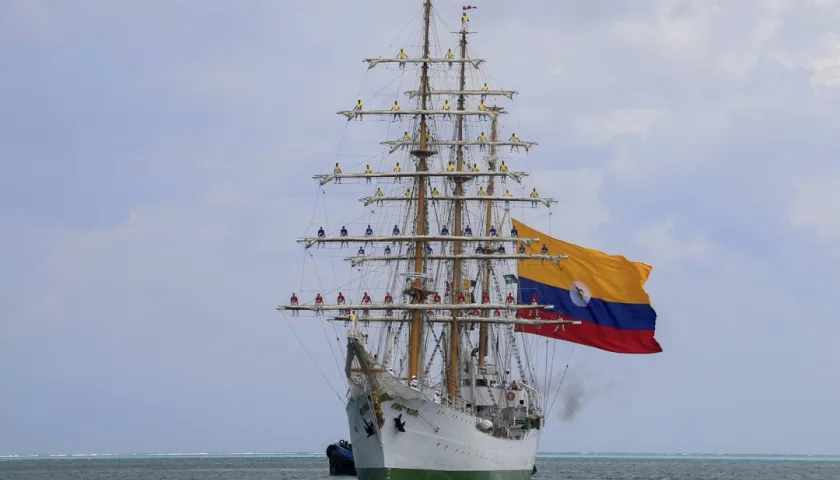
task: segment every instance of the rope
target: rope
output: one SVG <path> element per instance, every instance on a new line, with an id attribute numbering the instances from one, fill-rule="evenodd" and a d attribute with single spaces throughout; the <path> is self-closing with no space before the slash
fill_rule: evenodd
<path id="1" fill-rule="evenodd" d="M 323 330 L 327 339 L 330 350 L 336 366 L 339 373 L 340 378 L 344 378 L 343 375 L 343 371 L 339 363 L 338 358 L 340 354 L 340 348 L 338 353 L 334 350 L 333 350 L 331 342 L 327 335 L 326 328 L 326 319 L 322 318 L 320 321 Z M 317 272 L 317 269 L 313 268 L 315 274 L 319 284 L 323 289 L 323 283 L 320 278 Z M 311 259 L 313 259 L 313 266 L 314 264 L 314 258 L 311 252 L 308 252 Z M 347 386 L 347 381 L 348 380 L 344 379 L 345 386 Z"/>
<path id="2" fill-rule="evenodd" d="M 322 377 L 330 387 L 333 391 L 341 404 L 344 405 L 344 400 L 338 392 L 332 385 L 328 377 L 324 373 L 315 361 L 313 356 L 310 353 L 290 323 L 287 315 L 283 314 L 284 319 L 295 337 L 311 361 Z"/>
<path id="3" fill-rule="evenodd" d="M 551 392 L 551 384 L 553 383 L 553 379 L 551 373 L 553 373 L 553 368 L 546 372 L 547 383 L 546 392 Z M 552 358 L 550 363 L 551 367 L 553 367 L 556 355 L 557 345 L 556 341 L 552 343 Z M 546 403 L 545 408 L 547 405 L 548 400 L 546 397 L 545 401 Z"/>
<path id="4" fill-rule="evenodd" d="M 326 198 L 326 192 L 324 192 L 324 215 L 325 223 L 329 224 L 329 220 L 328 213 Z M 335 265 L 335 262 L 330 262 L 331 266 L 332 266 L 334 278 L 338 278 L 338 276 Z M 313 211 L 313 220 L 314 218 L 314 209 Z"/>
<path id="5" fill-rule="evenodd" d="M 575 350 L 575 344 L 573 344 L 569 357 L 563 373 L 551 404 L 546 414 L 546 418 L 553 409 L 555 403 L 557 399 L 564 380 L 567 374 L 573 354 Z"/>

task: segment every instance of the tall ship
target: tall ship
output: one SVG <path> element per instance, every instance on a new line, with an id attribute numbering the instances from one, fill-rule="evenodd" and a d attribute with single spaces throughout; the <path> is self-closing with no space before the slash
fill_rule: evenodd
<path id="1" fill-rule="evenodd" d="M 652 267 L 550 237 L 523 221 L 527 210 L 552 207 L 557 201 L 523 185 L 529 174 L 518 166 L 537 143 L 500 130 L 499 119 L 508 112 L 501 104 L 517 93 L 474 81 L 485 60 L 469 56 L 471 6 L 463 6 L 451 46 L 430 43 L 438 16 L 430 0 L 422 5 L 420 46 L 397 48 L 389 56 L 364 59 L 370 69 L 384 67 L 410 85 L 395 100 L 358 102 L 340 113 L 352 128 L 387 125 L 397 133 L 384 141 L 378 160 L 351 165 L 331 164 L 332 173 L 315 174 L 320 193 L 333 188 L 362 189 L 360 214 L 347 218 L 325 216 L 311 227 L 311 235 L 298 240 L 312 257 L 323 256 L 328 263 L 312 263 L 313 281 L 291 296 L 289 303 L 277 307 L 290 319 L 325 321 L 342 334 L 343 373 L 347 378 L 346 413 L 356 473 L 360 479 L 528 479 L 534 474 L 536 456 L 550 401 L 547 386 L 551 381 L 536 350 L 546 342 L 564 341 L 619 353 L 656 353 L 662 351 L 654 336 L 656 314 L 643 287 Z"/>

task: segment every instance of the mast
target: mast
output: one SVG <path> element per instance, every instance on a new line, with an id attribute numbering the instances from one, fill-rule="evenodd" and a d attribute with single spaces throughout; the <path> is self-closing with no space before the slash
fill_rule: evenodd
<path id="1" fill-rule="evenodd" d="M 461 312 L 453 312 L 449 338 L 450 346 L 447 385 L 449 398 L 454 401 L 459 383 L 460 350 L 461 334 L 458 316 Z M 459 240 L 454 242 L 453 279 L 454 297 L 457 302 L 462 290 L 462 261 L 460 257 L 463 253 L 463 242 Z M 463 205 L 463 188 L 464 176 L 455 176 L 454 228 L 457 235 L 461 235 L 462 229 Z M 467 31 L 465 25 L 460 32 L 460 59 L 467 59 Z M 456 171 L 460 173 L 464 171 L 463 152 L 463 145 L 458 144 L 456 159 Z M 460 63 L 459 83 L 459 91 L 464 92 L 466 85 L 466 63 Z M 457 129 L 456 134 L 456 141 L 463 142 L 463 116 L 458 116 L 456 120 Z M 461 92 L 458 97 L 457 110 L 461 111 L 465 110 L 465 95 Z"/>
<path id="2" fill-rule="evenodd" d="M 351 237 L 343 226 L 340 236 L 328 234 L 321 226 L 317 236 L 298 239 L 307 249 L 314 246 L 323 247 L 339 243 L 342 250 L 350 242 L 409 245 L 409 251 L 392 256 L 387 246 L 384 254 L 360 254 L 344 258 L 352 265 L 395 261 L 414 262 L 414 268 L 405 273 L 404 297 L 396 303 L 386 295 L 384 304 L 367 298 L 362 304 L 347 304 L 342 300 L 330 305 L 318 294 L 314 302 L 300 302 L 293 294 L 290 304 L 277 309 L 294 312 L 311 311 L 320 316 L 327 312 L 339 312 L 330 321 L 345 321 L 357 319 L 341 312 L 363 310 L 365 321 L 396 322 L 409 324 L 407 344 L 398 350 L 405 353 L 407 374 L 425 384 L 426 323 L 442 322 L 445 326 L 438 343 L 443 357 L 442 372 L 450 400 L 457 403 L 463 373 L 461 364 L 464 354 L 465 333 L 463 326 L 465 313 L 472 318 L 468 321 L 480 324 L 478 352 L 482 359 L 490 354 L 488 323 L 540 325 L 574 323 L 566 320 L 548 322 L 523 318 L 512 312 L 522 310 L 552 310 L 555 306 L 475 302 L 474 297 L 460 304 L 456 298 L 474 290 L 469 281 L 465 287 L 463 277 L 469 273 L 467 261 L 477 261 L 482 278 L 482 295 L 489 295 L 494 262 L 530 259 L 559 263 L 566 255 L 526 253 L 496 253 L 490 244 L 514 243 L 528 245 L 540 239 L 488 235 L 493 218 L 493 203 L 505 202 L 505 212 L 511 202 L 543 203 L 548 208 L 556 199 L 495 195 L 495 176 L 509 177 L 518 183 L 528 173 L 500 171 L 496 163 L 498 146 L 522 147 L 527 151 L 538 143 L 512 137 L 508 142 L 500 142 L 497 117 L 507 113 L 503 107 L 483 107 L 485 96 L 512 97 L 515 91 L 483 88 L 467 90 L 467 66 L 477 67 L 483 60 L 468 58 L 467 52 L 469 32 L 465 25 L 458 31 L 460 58 L 430 58 L 432 0 L 424 0 L 424 22 L 422 58 L 409 58 L 401 51 L 398 56 L 363 59 L 371 68 L 378 64 L 408 63 L 421 64 L 420 89 L 408 92 L 410 98 L 421 97 L 416 110 L 383 109 L 363 110 L 360 101 L 354 109 L 336 112 L 350 121 L 368 116 L 419 119 L 413 138 L 380 142 L 391 147 L 391 153 L 408 146 L 416 167 L 413 171 L 373 172 L 367 167 L 364 173 L 342 173 L 337 163 L 333 174 L 320 174 L 312 176 L 321 184 L 340 183 L 342 178 L 354 179 L 393 178 L 411 178 L 417 195 L 386 196 L 378 187 L 376 193 L 358 199 L 366 205 L 401 202 L 417 207 L 414 230 L 407 235 L 386 236 L 369 234 Z M 431 310 L 447 312 L 437 317 L 425 313 L 429 308 L 426 298 L 439 279 L 431 279 L 427 274 L 430 262 L 452 262 L 451 276 L 447 276 L 446 301 Z M 459 64 L 459 90 L 430 90 L 430 65 L 443 62 Z M 480 208 L 486 208 L 485 234 L 481 236 L 463 235 L 469 202 L 479 202 Z M 465 116 L 491 118 L 491 140 L 467 141 L 464 122 Z M 453 225 L 455 235 L 430 235 L 429 210 L 436 205 L 451 208 L 446 222 Z M 429 118 L 454 116 L 456 130 L 452 140 L 440 141 L 431 137 Z M 464 156 L 467 148 L 489 146 L 488 170 L 468 172 Z M 435 148 L 443 145 L 456 147 L 456 163 L 451 170 L 431 168 L 427 158 L 438 153 Z M 486 187 L 490 194 L 471 195 L 466 193 L 465 182 L 490 177 Z M 457 95 L 456 110 L 431 105 L 433 95 Z M 438 179 L 454 182 L 454 191 L 432 195 L 426 190 Z M 465 105 L 467 97 L 480 95 L 483 99 L 480 108 Z M 482 243 L 492 255 L 464 252 Z M 440 242 L 442 246 L 440 253 L 427 253 L 428 242 Z M 395 350 L 392 339 L 381 353 L 392 357 Z M 491 310 L 505 310 L 505 316 L 490 315 Z M 348 348 L 348 359 L 359 353 Z M 355 327 L 351 335 L 356 338 L 358 331 Z M 394 311 L 402 312 L 396 319 L 393 315 Z"/>
<path id="3" fill-rule="evenodd" d="M 426 234 L 426 176 L 418 176 L 416 180 L 418 197 L 417 206 L 417 220 L 415 228 L 415 233 L 418 237 L 415 243 L 415 259 L 414 270 L 415 276 L 411 289 L 413 297 L 412 302 L 416 304 L 423 303 L 425 293 L 423 286 L 422 277 L 424 266 L 425 245 L 422 236 Z M 421 343 L 423 339 L 423 319 L 421 310 L 411 311 L 411 323 L 409 333 L 409 378 L 423 374 L 420 364 Z M 410 152 L 416 159 L 417 166 L 416 171 L 421 172 L 427 172 L 427 158 L 434 153 L 428 150 L 428 128 L 425 114 L 420 114 L 420 144 L 418 149 Z M 430 24 L 432 4 L 430 0 L 426 0 L 424 7 L 424 35 L 423 58 L 428 59 L 430 55 Z M 428 74 L 429 62 L 423 62 L 421 69 L 421 111 L 427 111 L 427 94 L 429 78 Z"/>
<path id="4" fill-rule="evenodd" d="M 494 117 L 491 122 L 491 141 L 488 166 L 490 171 L 495 171 L 497 167 L 496 162 L 496 144 L 498 136 L 498 121 Z M 482 322 L 479 327 L 479 362 L 483 364 L 484 359 L 487 355 L 488 347 L 488 327 L 487 323 Z M 486 264 L 482 288 L 483 295 L 490 295 L 490 279 L 492 262 L 488 260 Z M 490 231 L 492 219 L 493 204 L 489 201 L 487 204 L 485 226 L 485 237 L 490 237 Z M 487 190 L 487 196 L 494 196 L 494 177 L 490 175 Z M 490 311 L 483 312 L 485 316 L 490 316 Z M 489 241 L 484 250 L 490 249 Z M 500 224 L 499 228 L 500 232 L 502 227 Z M 492 109 L 496 109 L 495 105 Z"/>

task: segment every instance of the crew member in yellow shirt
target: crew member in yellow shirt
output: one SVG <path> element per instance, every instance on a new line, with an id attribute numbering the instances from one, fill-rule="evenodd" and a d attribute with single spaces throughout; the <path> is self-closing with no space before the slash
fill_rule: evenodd
<path id="1" fill-rule="evenodd" d="M 518 138 L 514 132 L 510 137 L 509 142 L 511 143 L 520 142 L 519 137 Z M 516 151 L 519 152 L 519 146 L 517 145 L 511 145 L 511 150 L 510 148 L 511 153 L 516 147 Z"/>
<path id="2" fill-rule="evenodd" d="M 393 119 L 395 121 L 399 119 L 399 115 L 400 107 L 397 101 L 395 99 L 395 101 L 392 107 L 391 106 L 391 111 L 393 111 L 394 112 Z"/>
<path id="3" fill-rule="evenodd" d="M 354 119 L 358 118 L 356 119 L 362 120 L 362 116 L 359 112 L 361 112 L 363 108 L 363 105 L 361 100 L 359 99 L 356 104 L 354 108 L 354 111 L 358 113 L 354 113 Z"/>

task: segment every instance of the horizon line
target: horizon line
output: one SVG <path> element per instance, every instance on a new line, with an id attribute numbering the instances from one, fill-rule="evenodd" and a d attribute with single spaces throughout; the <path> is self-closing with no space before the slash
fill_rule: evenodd
<path id="1" fill-rule="evenodd" d="M 537 459 L 565 458 L 572 459 L 625 459 L 629 458 L 657 460 L 673 460 L 677 459 L 690 460 L 759 460 L 792 461 L 833 461 L 840 462 L 840 454 L 779 454 L 757 453 L 696 453 L 674 452 L 646 453 L 612 452 L 537 452 Z M 39 460 L 110 459 L 115 460 L 119 459 L 188 458 L 277 457 L 292 458 L 318 458 L 326 455 L 322 452 L 194 452 L 190 453 L 172 452 L 159 452 L 157 453 L 51 453 L 29 454 L 0 454 L 0 461 L 19 460 Z"/>

